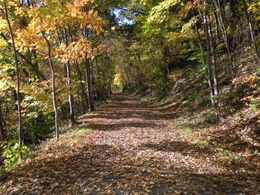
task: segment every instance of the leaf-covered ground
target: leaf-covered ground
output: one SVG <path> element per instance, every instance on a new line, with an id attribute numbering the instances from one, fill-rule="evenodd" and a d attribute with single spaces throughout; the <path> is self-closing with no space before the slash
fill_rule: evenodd
<path id="1" fill-rule="evenodd" d="M 166 113 L 137 100 L 136 97 L 124 94 L 116 94 L 111 97 L 111 103 L 100 107 L 95 111 L 79 117 L 80 128 L 77 132 L 71 132 L 62 136 L 60 142 L 44 142 L 39 149 L 36 157 L 25 162 L 15 169 L 4 175 L 1 179 L 0 194 L 4 195 L 25 194 L 31 195 L 36 194 L 97 194 L 162 194 L 241 194 L 260 194 L 260 182 L 259 167 L 249 166 L 241 161 L 237 162 L 233 159 L 224 161 L 218 158 L 214 149 L 191 142 L 174 129 L 174 121 Z M 92 131 L 83 131 L 88 127 Z"/>

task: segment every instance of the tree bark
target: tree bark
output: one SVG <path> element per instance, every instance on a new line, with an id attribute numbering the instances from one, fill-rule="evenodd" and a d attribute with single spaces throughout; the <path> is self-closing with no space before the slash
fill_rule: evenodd
<path id="1" fill-rule="evenodd" d="M 2 113 L 1 100 L 0 103 L 0 128 L 2 140 L 5 140 L 7 137 L 6 125 L 4 117 Z"/>
<path id="2" fill-rule="evenodd" d="M 218 11 L 217 16 L 220 24 L 220 28 L 222 33 L 223 39 L 225 43 L 228 55 L 228 56 L 230 67 L 231 76 L 234 77 L 233 60 L 232 61 L 231 51 L 230 47 L 227 33 L 226 28 L 226 26 L 224 20 L 224 16 L 223 12 L 224 12 L 221 6 L 220 1 L 221 0 L 217 0 L 215 3 L 217 7 L 215 8 L 219 9 L 219 13 Z"/>
<path id="3" fill-rule="evenodd" d="M 55 140 L 58 141 L 59 139 L 59 132 L 58 117 L 58 113 L 56 99 L 56 94 L 55 77 L 55 73 L 52 60 L 51 51 L 51 46 L 49 41 L 46 36 L 44 32 L 42 32 L 42 34 L 47 44 L 48 50 L 48 60 L 50 68 L 52 80 L 52 98 L 54 114 L 55 133 Z"/>
<path id="4" fill-rule="evenodd" d="M 216 58 L 214 44 L 214 40 L 213 35 L 210 24 L 210 20 L 209 15 L 207 11 L 207 7 L 208 5 L 206 1 L 207 0 L 204 0 L 203 4 L 204 8 L 202 14 L 204 25 L 204 29 L 206 38 L 207 52 L 207 61 L 206 59 L 207 64 L 207 68 L 208 82 L 210 90 L 210 95 L 212 106 L 214 106 L 214 108 L 217 104 L 215 97 L 216 96 L 218 95 L 218 82 L 216 68 Z"/>
<path id="5" fill-rule="evenodd" d="M 80 92 L 81 102 L 82 112 L 85 113 L 86 111 L 87 99 L 86 94 L 84 88 L 83 80 L 81 71 L 80 70 L 78 62 L 75 59 L 74 65 L 75 63 L 75 67 L 77 71 L 78 78 L 80 82 Z M 86 104 L 84 103 L 85 101 L 86 103 Z"/>
<path id="6" fill-rule="evenodd" d="M 86 75 L 86 85 L 87 89 L 88 105 L 88 110 L 89 112 L 94 111 L 94 108 L 92 100 L 91 86 L 90 75 L 90 61 L 87 57 L 85 61 Z"/>
<path id="7" fill-rule="evenodd" d="M 18 123 L 17 132 L 18 130 L 18 143 L 21 148 L 22 145 L 22 130 L 21 109 L 21 105 L 20 88 L 20 81 L 19 68 L 17 52 L 15 43 L 14 36 L 11 25 L 9 18 L 9 14 L 7 6 L 7 2 L 8 1 L 4 0 L 4 7 L 6 20 L 8 25 L 9 31 L 11 37 L 12 45 L 14 53 L 15 64 L 16 74 L 16 93 L 17 99 Z"/>
<path id="8" fill-rule="evenodd" d="M 70 119 L 70 125 L 73 126 L 75 122 L 75 117 L 74 110 L 73 99 L 74 99 L 72 94 L 71 91 L 71 76 L 70 65 L 69 61 L 67 61 L 64 66 L 65 66 L 65 74 L 67 81 L 66 79 L 66 83 L 68 94 L 69 111 Z M 68 46 L 68 42 L 66 29 L 65 26 L 62 30 L 63 38 L 64 44 L 65 42 L 66 46 Z"/>

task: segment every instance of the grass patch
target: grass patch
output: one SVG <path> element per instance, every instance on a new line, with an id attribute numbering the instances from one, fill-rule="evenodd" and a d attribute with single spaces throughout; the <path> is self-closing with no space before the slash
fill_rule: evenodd
<path id="1" fill-rule="evenodd" d="M 225 146 L 218 144 L 211 143 L 207 138 L 208 137 L 209 137 L 214 133 L 211 128 L 207 127 L 201 128 L 193 128 L 196 127 L 198 122 L 198 120 L 200 121 L 206 120 L 202 118 L 202 119 L 196 119 L 190 120 L 186 119 L 175 124 L 173 128 L 175 132 L 176 131 L 187 141 L 198 146 L 198 147 L 206 149 L 207 151 L 211 151 L 211 155 L 214 159 L 218 159 L 219 162 L 230 162 L 243 163 L 245 162 L 245 158 L 239 154 L 235 152 L 229 150 L 225 148 Z"/>
<path id="2" fill-rule="evenodd" d="M 65 134 L 60 138 L 62 139 L 64 137 L 68 138 L 75 137 L 79 137 L 83 136 L 92 131 L 90 128 L 84 127 L 73 127 L 75 128 L 71 128 L 67 130 Z"/>

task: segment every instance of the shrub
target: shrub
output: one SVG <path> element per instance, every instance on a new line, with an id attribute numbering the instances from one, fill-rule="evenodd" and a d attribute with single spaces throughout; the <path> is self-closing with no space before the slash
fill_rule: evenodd
<path id="1" fill-rule="evenodd" d="M 22 159 L 25 159 L 30 157 L 31 155 L 32 157 L 32 153 L 29 147 L 24 145 L 21 146 L 21 148 L 16 140 L 11 140 L 9 141 L 2 142 L 2 143 L 0 146 L 3 150 L 4 164 L 6 168 L 10 168 L 16 165 L 21 162 Z"/>

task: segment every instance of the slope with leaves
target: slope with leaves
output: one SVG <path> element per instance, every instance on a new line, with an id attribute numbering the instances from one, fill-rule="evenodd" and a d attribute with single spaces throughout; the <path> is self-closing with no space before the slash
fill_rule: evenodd
<path id="1" fill-rule="evenodd" d="M 139 101 L 133 96 L 125 94 L 115 94 L 110 99 L 110 103 L 101 107 L 94 112 L 82 116 L 78 118 L 80 130 L 63 135 L 59 142 L 48 141 L 43 143 L 37 151 L 37 157 L 25 162 L 15 169 L 5 174 L 2 178 L 0 193 L 5 194 L 210 194 L 258 194 L 260 190 L 259 172 L 252 170 L 246 164 L 232 165 L 219 162 L 217 151 L 212 151 L 208 147 L 193 143 L 177 133 L 172 127 L 172 121 L 170 115 Z"/>

